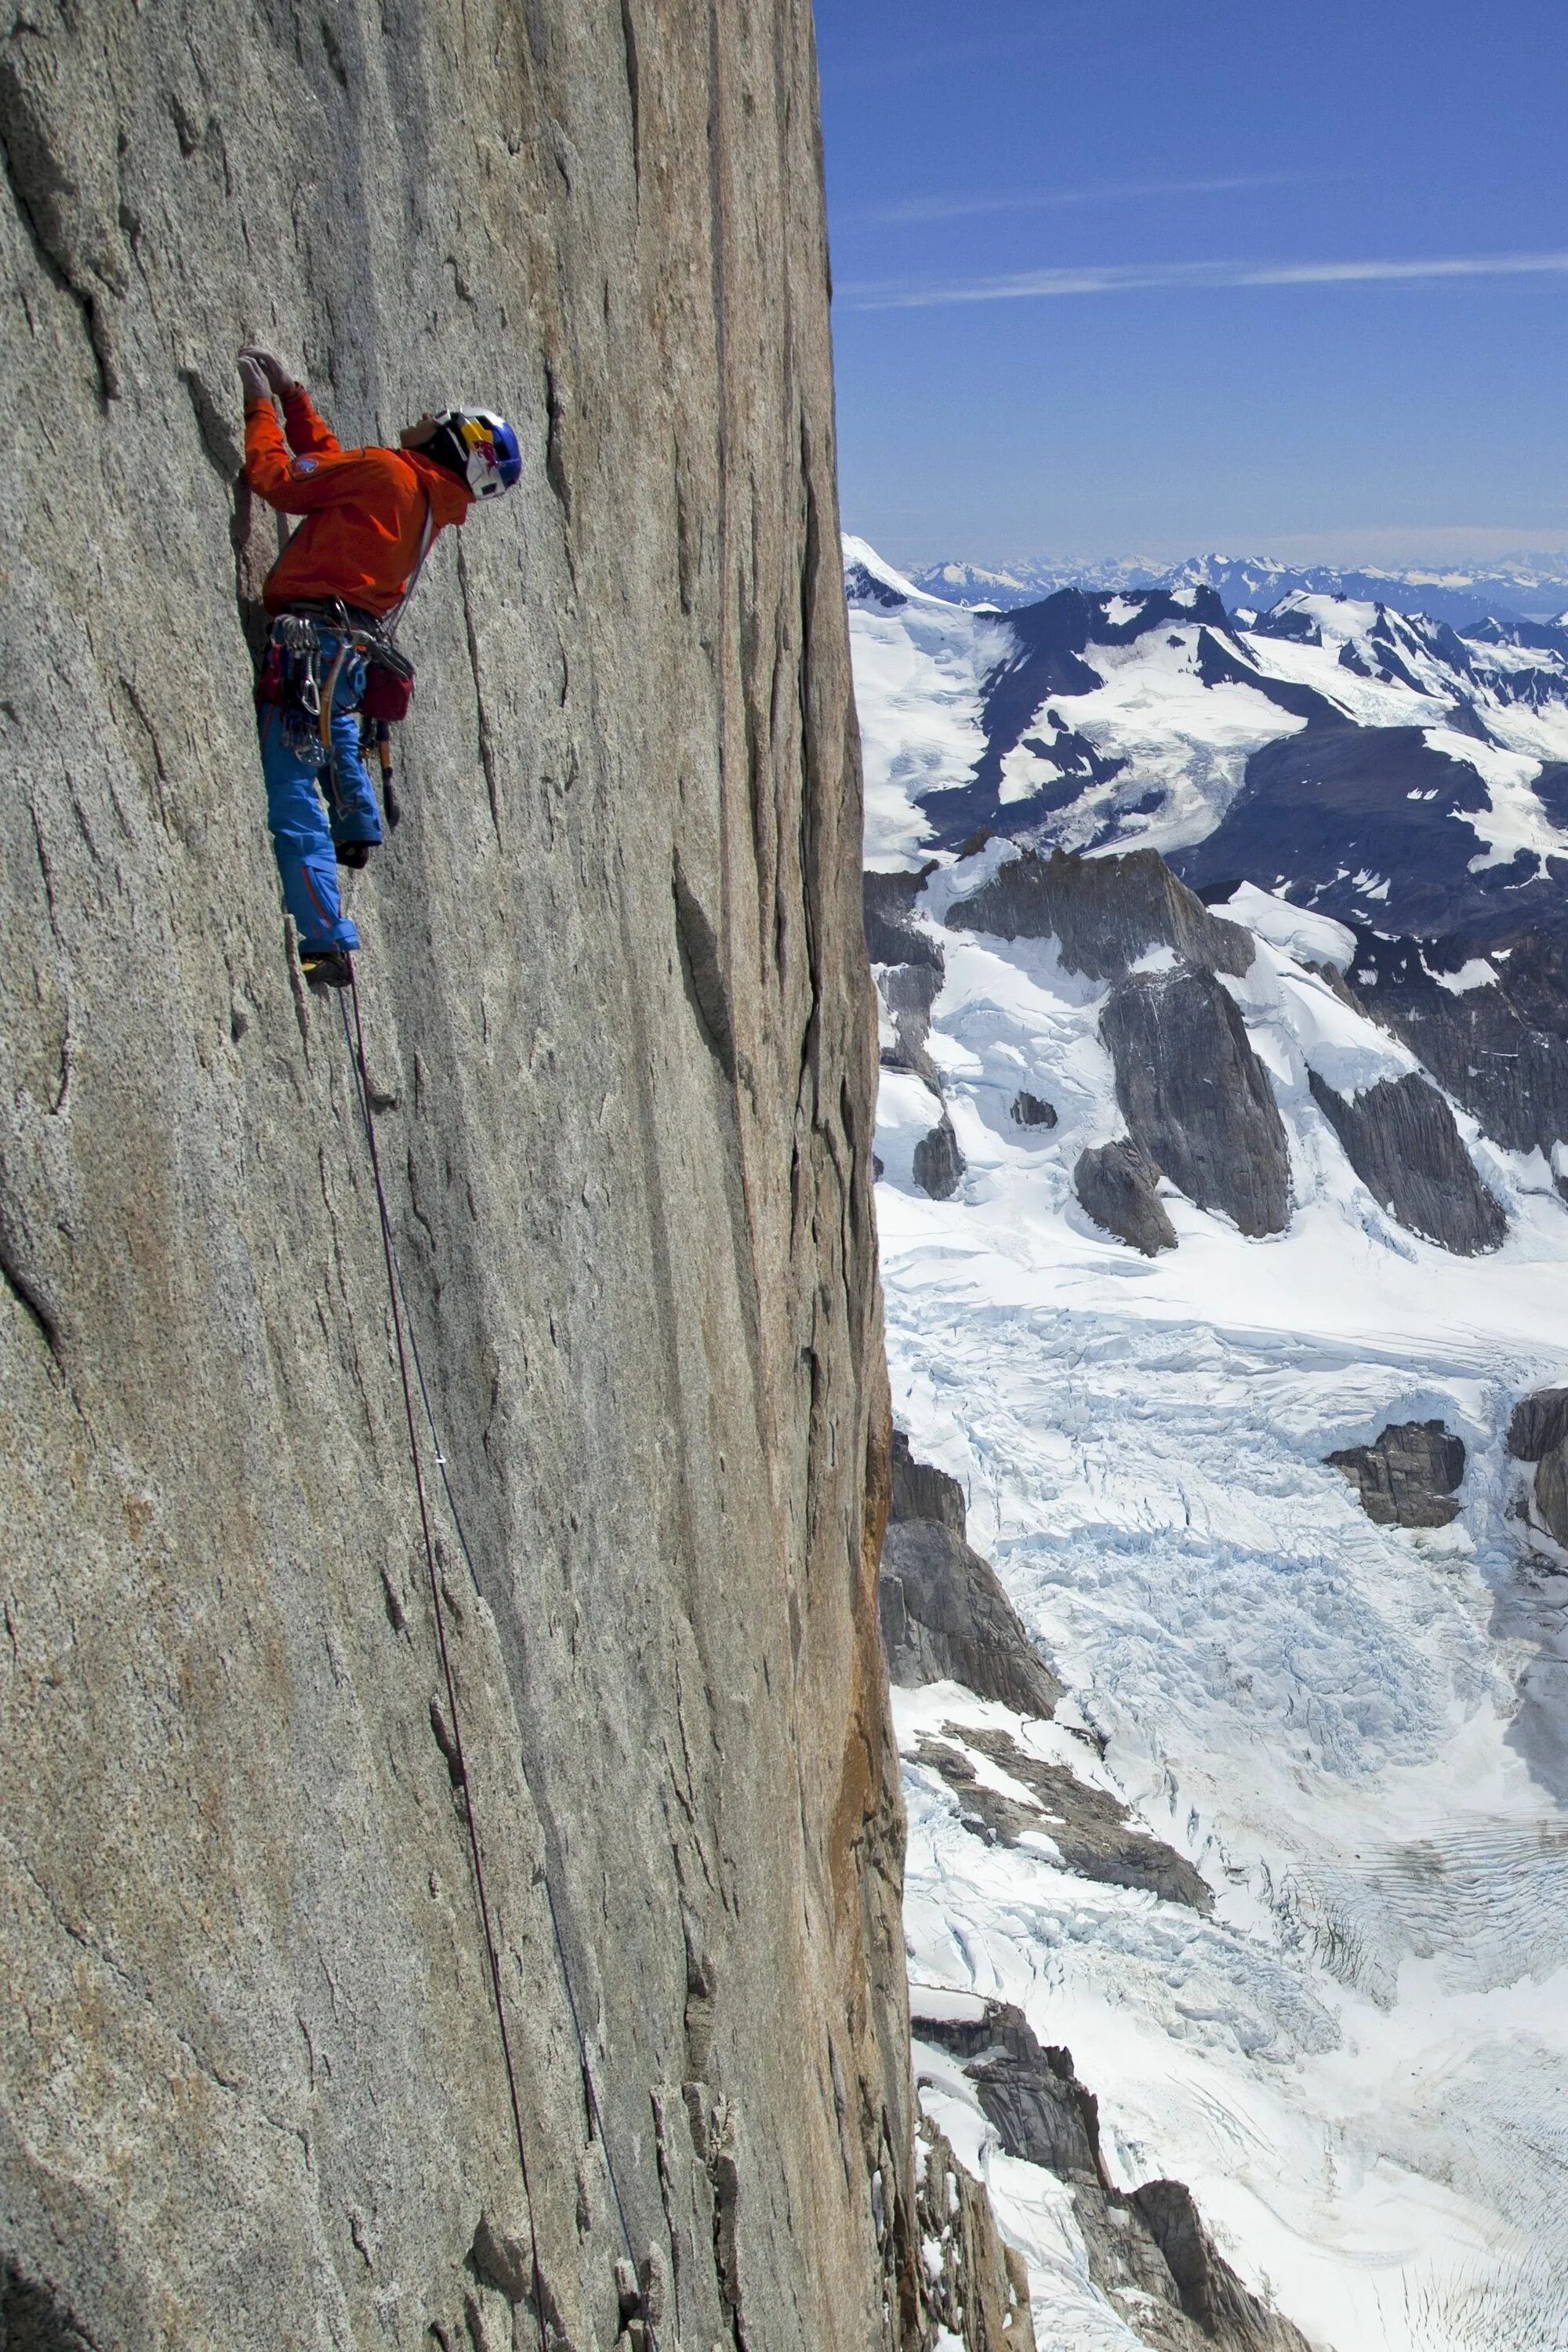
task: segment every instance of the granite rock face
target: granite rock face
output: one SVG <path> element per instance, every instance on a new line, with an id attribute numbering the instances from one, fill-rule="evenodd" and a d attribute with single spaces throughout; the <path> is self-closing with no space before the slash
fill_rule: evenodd
<path id="1" fill-rule="evenodd" d="M 488 0 L 457 15 L 361 0 L 303 14 L 223 0 L 38 0 L 0 50 L 5 325 L 0 839 L 0 1423 L 4 1429 L 6 2018 L 0 2027 L 0 2247 L 8 2334 L 43 2345 L 391 2347 L 534 2341 L 524 2210 L 462 1819 L 479 1822 L 556 2341 L 608 2347 L 621 2323 L 608 2151 L 665 2343 L 848 2351 L 921 2339 L 900 1892 L 902 1826 L 875 1609 L 888 1439 L 869 1189 L 875 1037 L 858 897 L 859 795 L 838 545 L 815 68 L 808 0 L 740 9 Z M 257 334 L 301 369 L 347 446 L 465 394 L 508 410 L 526 451 L 523 486 L 437 545 L 403 636 L 421 676 L 403 743 L 405 821 L 354 892 L 370 1076 L 408 1310 L 479 1590 L 433 1489 L 468 1769 L 456 1790 L 368 1170 L 338 1009 L 299 986 L 271 872 L 249 702 L 258 585 L 279 534 L 240 488 L 236 345 Z M 556 1906 L 604 2129 L 592 2137 L 545 1891 Z"/>
<path id="2" fill-rule="evenodd" d="M 1213 973 L 1179 966 L 1167 972 L 1128 977 L 1112 987 L 1100 1015 L 1100 1033 L 1115 1064 L 1117 1097 L 1134 1145 L 1200 1208 L 1221 1211 L 1250 1237 L 1283 1231 L 1289 1215 L 1289 1160 L 1285 1132 L 1268 1075 L 1253 1050 L 1239 1011 Z"/>
<path id="3" fill-rule="evenodd" d="M 1535 1465 L 1533 1504 L 1536 1516 L 1558 1544 L 1568 1549 L 1568 1389 L 1546 1389 L 1523 1398 L 1513 1409 L 1508 1433 L 1508 1451 L 1516 1459 Z"/>
<path id="4" fill-rule="evenodd" d="M 1245 929 L 1212 914 L 1152 849 L 1090 858 L 1058 850 L 1045 857 L 1027 850 L 999 868 L 992 879 L 952 906 L 948 924 L 1008 939 L 1056 937 L 1065 969 L 1104 980 L 1121 976 L 1152 947 L 1167 946 L 1187 962 L 1205 971 L 1246 974 L 1257 950 Z"/>
<path id="5" fill-rule="evenodd" d="M 1126 1139 L 1084 1150 L 1074 1167 L 1073 1182 L 1079 1202 L 1094 1223 L 1150 1257 L 1177 1245 L 1177 1234 L 1158 1193 L 1158 1171 L 1138 1146 Z"/>
<path id="6" fill-rule="evenodd" d="M 1026 2267 L 1019 2252 L 1002 2241 L 986 2191 L 957 2158 L 944 2134 L 930 2118 L 922 2117 L 917 2137 L 917 2217 L 922 2242 L 921 2282 L 926 2310 L 932 2324 L 968 2352 L 1037 2352 Z"/>
<path id="7" fill-rule="evenodd" d="M 1026 1090 L 1018 1090 L 1010 1108 L 1010 1116 L 1014 1123 L 1026 1129 L 1050 1129 L 1058 1124 L 1058 1112 L 1049 1102 Z"/>
<path id="8" fill-rule="evenodd" d="M 959 1484 L 936 1468 L 914 1461 L 903 1432 L 893 1437 L 892 1502 L 881 1558 L 879 1604 L 883 1641 L 891 1681 L 905 1688 L 950 1678 L 1026 1716 L 1049 1717 L 1064 1686 L 1034 1645 L 993 1569 L 965 1540 L 966 1514 Z"/>
<path id="9" fill-rule="evenodd" d="M 1312 1096 L 1333 1127 L 1351 1164 L 1379 1202 L 1407 1228 L 1457 1254 L 1476 1255 L 1499 1247 L 1507 1234 L 1507 1213 L 1481 1180 L 1465 1149 L 1447 1102 L 1419 1073 L 1384 1080 L 1354 1097 L 1341 1097 L 1313 1070 L 1308 1074 Z"/>
<path id="10" fill-rule="evenodd" d="M 1465 1444 L 1438 1420 L 1428 1421 L 1389 1425 L 1372 1444 L 1335 1451 L 1324 1458 L 1356 1486 L 1366 1515 L 1375 1522 L 1411 1528 L 1437 1528 L 1451 1523 L 1460 1507 L 1453 1496 L 1465 1474 Z"/>
<path id="11" fill-rule="evenodd" d="M 964 1160 L 950 1118 L 945 1112 L 940 1121 L 914 1148 L 911 1165 L 915 1182 L 933 1199 L 949 1199 L 956 1192 L 965 1171 Z"/>

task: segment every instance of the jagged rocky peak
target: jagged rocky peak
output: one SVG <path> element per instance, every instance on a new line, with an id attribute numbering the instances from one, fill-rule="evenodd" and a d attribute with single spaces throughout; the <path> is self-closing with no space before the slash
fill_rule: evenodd
<path id="1" fill-rule="evenodd" d="M 955 1479 L 912 1458 L 906 1435 L 895 1431 L 889 1519 L 880 1557 L 879 1605 L 884 1646 L 892 1682 L 908 1688 L 950 1678 L 1026 1716 L 1049 1718 L 1061 1696 L 1062 1683 L 1033 1643 L 989 1563 L 967 1545 L 963 1492 Z"/>
<path id="2" fill-rule="evenodd" d="M 1215 2246 L 1189 2189 L 1177 2179 L 1152 2179 L 1128 2194 L 1113 2184 L 1102 2149 L 1099 2102 L 1077 2077 L 1070 2050 L 1040 2044 L 1023 2012 L 1013 2004 L 976 2000 L 916 2007 L 916 2042 L 929 2043 L 959 2061 L 1006 2154 L 1055 2174 L 1068 2189 L 1091 2280 L 1123 2320 L 1133 2340 L 1161 2352 L 1312 2352 L 1301 2332 L 1244 2284 Z"/>
<path id="3" fill-rule="evenodd" d="M 1408 1229 L 1458 1255 L 1472 1255 L 1498 1248 L 1506 1236 L 1509 1220 L 1500 1203 L 1481 1180 L 1463 1143 L 1447 1102 L 1418 1072 L 1384 1079 L 1355 1096 L 1341 1097 L 1313 1070 L 1309 1075 L 1311 1095 L 1332 1126 L 1352 1165 L 1376 1200 Z"/>
<path id="4" fill-rule="evenodd" d="M 1475 1117 L 1487 1135 L 1513 1151 L 1542 1150 L 1550 1160 L 1558 1144 L 1568 1142 L 1568 941 L 1532 930 L 1458 935 L 1436 942 L 1409 938 L 1390 939 L 1363 929 L 1346 980 L 1360 1008 L 1403 1041 L 1449 1095 Z"/>
<path id="5" fill-rule="evenodd" d="M 1086 858 L 1059 849 L 1043 856 L 1026 849 L 1002 865 L 991 878 L 954 903 L 947 918 L 951 926 L 1005 938 L 1056 938 L 1065 969 L 1103 980 L 1123 975 L 1150 950 L 1163 946 L 1200 971 L 1245 975 L 1256 952 L 1250 933 L 1212 913 L 1152 849 Z"/>
<path id="6" fill-rule="evenodd" d="M 1212 971 L 1179 967 L 1168 971 L 1130 976 L 1111 988 L 1100 1014 L 1100 1030 L 1115 1065 L 1117 1099 L 1137 1150 L 1199 1207 L 1221 1212 L 1251 1237 L 1283 1231 L 1290 1214 L 1290 1171 L 1288 1141 L 1268 1074 L 1252 1048 L 1242 1015 Z"/>
<path id="7" fill-rule="evenodd" d="M 1324 1459 L 1355 1486 L 1366 1515 L 1376 1523 L 1415 1528 L 1446 1527 L 1458 1516 L 1459 1506 L 1454 1496 L 1465 1475 L 1465 1444 L 1436 1419 L 1388 1425 L 1372 1444 L 1331 1452 Z"/>

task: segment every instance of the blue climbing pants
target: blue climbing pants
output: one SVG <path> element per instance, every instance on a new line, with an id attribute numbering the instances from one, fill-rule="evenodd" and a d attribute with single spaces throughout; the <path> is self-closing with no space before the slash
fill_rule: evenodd
<path id="1" fill-rule="evenodd" d="M 302 712 L 268 702 L 258 709 L 261 759 L 268 796 L 268 817 L 286 907 L 294 921 L 301 952 L 359 948 L 358 931 L 341 908 L 335 844 L 382 842 L 383 829 L 375 792 L 361 751 L 359 708 L 365 684 L 365 663 L 351 651 L 337 677 L 331 728 L 331 756 L 319 764 L 319 739 L 310 740 L 314 723 Z M 342 640 L 323 631 L 320 662 L 323 691 Z"/>

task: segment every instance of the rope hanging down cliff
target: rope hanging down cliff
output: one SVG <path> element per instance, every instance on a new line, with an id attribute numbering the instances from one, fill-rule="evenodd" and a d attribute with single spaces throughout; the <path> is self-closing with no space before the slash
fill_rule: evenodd
<path id="1" fill-rule="evenodd" d="M 483 1595 L 439 1439 L 418 1344 L 407 1312 L 380 1161 L 356 975 L 350 961 L 351 1030 L 348 1003 L 340 996 L 344 1034 L 374 1178 L 389 1299 L 439 1657 L 447 1695 L 456 1775 L 460 1790 L 528 2219 L 533 2302 L 542 2352 L 549 2352 L 534 2207 L 512 2051 L 471 1784 L 468 1775 L 456 1679 L 451 1662 L 408 1368 L 410 1352 L 446 1499 L 475 1593 Z M 603 2122 L 550 1874 L 546 1867 L 543 1884 L 558 1967 L 574 2029 L 589 2134 L 600 2146 L 622 2235 L 635 2277 L 637 2267 L 634 2242 Z M 658 2337 L 646 2310 L 642 2323 L 648 2352 L 658 2352 Z"/>
<path id="2" fill-rule="evenodd" d="M 353 1052 L 376 1196 L 392 1319 L 439 1657 L 447 1696 L 455 1774 L 460 1791 L 508 2091 L 529 2229 L 532 2296 L 542 2352 L 550 2352 L 534 2206 L 517 2080 L 472 1790 L 467 1769 L 456 1681 L 451 1661 L 415 1412 L 388 1209 L 370 1098 L 357 981 L 350 970 L 353 1013 Z"/>

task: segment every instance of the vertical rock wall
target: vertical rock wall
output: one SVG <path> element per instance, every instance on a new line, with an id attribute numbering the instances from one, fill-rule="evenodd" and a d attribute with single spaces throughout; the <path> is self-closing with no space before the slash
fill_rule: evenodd
<path id="1" fill-rule="evenodd" d="M 874 1037 L 858 903 L 859 797 L 837 550 L 824 232 L 808 0 L 28 0 L 0 43 L 5 464 L 0 634 L 0 1182 L 5 2010 L 0 2030 L 0 2335 L 57 2347 L 532 2345 L 523 2203 L 439 1688 L 374 1208 L 338 1009 L 296 983 L 269 859 L 251 727 L 247 632 L 277 527 L 239 491 L 235 345 L 258 334 L 302 369 L 347 445 L 465 394 L 516 418 L 529 462 L 521 491 L 439 545 L 405 636 L 421 664 L 398 834 L 356 891 L 371 1075 L 411 1317 L 483 1597 L 437 1513 L 474 1801 L 487 1848 L 552 2323 L 580 2351 L 616 2336 L 615 2169 L 634 2252 L 668 2274 L 660 2343 L 794 2352 L 892 2343 L 913 2322 L 899 1811 L 874 1607 L 888 1444 L 869 1199 Z M 553 1895 L 605 2126 L 593 2140 L 545 1895 Z"/>

